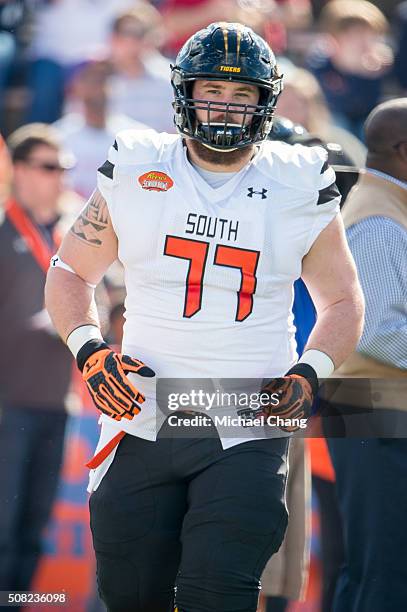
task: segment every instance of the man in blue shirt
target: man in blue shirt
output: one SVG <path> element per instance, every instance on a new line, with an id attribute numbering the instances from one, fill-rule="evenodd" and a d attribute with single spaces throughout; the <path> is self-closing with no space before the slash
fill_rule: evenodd
<path id="1" fill-rule="evenodd" d="M 349 245 L 355 260 L 366 303 L 365 328 L 357 349 L 335 373 L 342 378 L 339 404 L 356 413 L 365 413 L 359 438 L 330 439 L 329 444 L 337 479 L 337 492 L 344 529 L 346 559 L 336 592 L 333 612 L 390 612 L 407 609 L 407 532 L 405 528 L 407 509 L 407 344 L 407 97 L 382 103 L 371 112 L 364 126 L 368 151 L 366 169 L 348 198 L 343 214 Z M 366 416 L 370 407 L 377 409 Z M 346 423 L 351 425 L 352 417 Z"/>

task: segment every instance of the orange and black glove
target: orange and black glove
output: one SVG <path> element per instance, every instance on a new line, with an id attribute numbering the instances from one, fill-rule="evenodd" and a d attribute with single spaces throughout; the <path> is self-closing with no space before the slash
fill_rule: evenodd
<path id="1" fill-rule="evenodd" d="M 266 393 L 274 398 L 278 397 L 278 404 L 274 405 L 274 401 L 264 408 L 265 415 L 279 417 L 282 419 L 307 419 L 311 416 L 313 403 L 318 391 L 319 384 L 317 375 L 315 371 L 310 365 L 303 363 L 298 363 L 289 370 L 283 378 L 277 378 L 273 379 L 263 387 L 261 393 Z M 294 424 L 278 425 L 281 430 L 291 433 L 298 430 L 301 426 Z"/>
<path id="2" fill-rule="evenodd" d="M 79 350 L 76 360 L 94 403 L 99 410 L 116 421 L 120 421 L 123 417 L 130 420 L 141 411 L 141 405 L 145 400 L 144 395 L 137 390 L 127 377 L 128 372 L 132 372 L 144 377 L 155 377 L 155 372 L 142 362 L 129 356 L 116 353 L 104 342 L 97 340 L 90 340 Z"/>

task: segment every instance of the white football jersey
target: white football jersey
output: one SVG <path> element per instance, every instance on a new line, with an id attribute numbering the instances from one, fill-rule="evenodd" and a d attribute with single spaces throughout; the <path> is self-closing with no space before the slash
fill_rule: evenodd
<path id="1" fill-rule="evenodd" d="M 140 359 L 153 368 L 159 378 L 258 379 L 282 376 L 297 360 L 292 311 L 294 281 L 301 276 L 302 260 L 319 234 L 338 213 L 340 197 L 335 185 L 335 174 L 327 164 L 327 153 L 322 147 L 307 147 L 276 142 L 263 142 L 248 165 L 220 187 L 212 188 L 188 161 L 185 144 L 178 135 L 159 134 L 151 130 L 139 131 L 129 130 L 119 133 L 106 162 L 98 171 L 98 187 L 107 202 L 113 226 L 118 238 L 119 257 L 124 266 L 127 292 L 123 352 Z M 154 381 L 134 377 L 133 381 L 147 397 L 140 414 L 131 421 L 123 420 L 118 424 L 103 415 L 102 420 L 116 434 L 118 429 L 154 441 L 157 431 Z M 235 438 L 223 437 L 219 431 L 224 449 L 243 440 L 237 434 Z"/>

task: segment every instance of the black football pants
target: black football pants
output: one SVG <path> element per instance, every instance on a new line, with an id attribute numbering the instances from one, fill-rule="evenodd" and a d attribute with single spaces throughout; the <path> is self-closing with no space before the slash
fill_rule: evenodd
<path id="1" fill-rule="evenodd" d="M 156 443 L 126 435 L 120 443 L 113 462 L 98 488 L 90 497 L 91 526 L 97 561 L 97 576 L 100 595 L 110 612 L 172 612 L 175 604 L 179 612 L 256 612 L 261 574 L 268 559 L 279 549 L 288 522 L 284 498 L 287 467 L 287 439 L 252 440 L 223 451 L 218 436 L 189 439 L 180 437 L 179 430 L 171 437 L 165 424 Z"/>

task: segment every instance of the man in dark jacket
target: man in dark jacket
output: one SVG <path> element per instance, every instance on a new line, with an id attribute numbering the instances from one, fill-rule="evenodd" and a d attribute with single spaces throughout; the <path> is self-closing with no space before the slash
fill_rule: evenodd
<path id="1" fill-rule="evenodd" d="M 13 182 L 12 195 L 4 205 L 0 225 L 0 332 L 2 349 L 0 358 L 0 591 L 28 591 L 41 550 L 41 534 L 49 516 L 56 491 L 62 456 L 66 416 L 65 406 L 71 377 L 71 358 L 69 352 L 54 331 L 44 309 L 44 295 L 45 275 L 50 257 L 57 249 L 61 219 L 57 208 L 63 188 L 62 176 L 67 164 L 50 127 L 40 124 L 19 128 L 9 139 L 13 166 Z"/>

